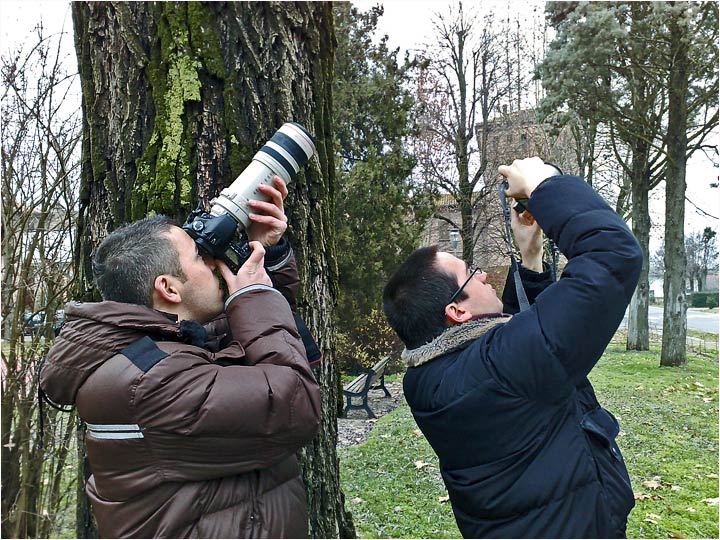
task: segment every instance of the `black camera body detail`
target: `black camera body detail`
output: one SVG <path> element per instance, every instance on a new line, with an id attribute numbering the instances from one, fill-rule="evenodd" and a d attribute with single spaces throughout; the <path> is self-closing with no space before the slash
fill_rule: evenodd
<path id="1" fill-rule="evenodd" d="M 233 273 L 237 273 L 240 267 L 249 257 L 251 252 L 247 241 L 239 242 L 233 242 L 237 229 L 237 223 L 230 214 L 213 215 L 201 209 L 197 209 L 190 214 L 182 227 L 202 250 L 211 256 L 224 262 Z"/>

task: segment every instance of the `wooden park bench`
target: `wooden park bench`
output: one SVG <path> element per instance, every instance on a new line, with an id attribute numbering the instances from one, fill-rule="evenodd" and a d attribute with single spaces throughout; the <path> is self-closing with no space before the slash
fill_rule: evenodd
<path id="1" fill-rule="evenodd" d="M 376 416 L 370 408 L 367 401 L 369 389 L 382 389 L 387 397 L 392 397 L 384 383 L 384 374 L 387 364 L 391 357 L 386 356 L 375 364 L 368 372 L 360 375 L 352 381 L 343 387 L 343 393 L 346 398 L 347 402 L 346 406 L 343 412 L 343 417 L 347 417 L 348 410 L 353 409 L 362 409 L 366 410 L 370 418 L 376 418 Z M 358 405 L 352 403 L 352 398 L 358 398 L 362 399 L 362 403 Z"/>

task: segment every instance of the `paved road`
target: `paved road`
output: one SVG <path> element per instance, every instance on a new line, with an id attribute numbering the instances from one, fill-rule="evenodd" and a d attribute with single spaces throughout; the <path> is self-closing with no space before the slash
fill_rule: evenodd
<path id="1" fill-rule="evenodd" d="M 688 309 L 687 316 L 688 329 L 719 334 L 720 314 Z M 649 306 L 649 326 L 662 328 L 663 316 L 663 308 L 659 307 Z M 622 324 L 623 326 L 627 326 L 627 312 Z"/>

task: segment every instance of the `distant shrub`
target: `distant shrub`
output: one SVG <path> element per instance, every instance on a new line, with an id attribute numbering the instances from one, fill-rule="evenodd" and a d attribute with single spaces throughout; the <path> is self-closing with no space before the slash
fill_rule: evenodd
<path id="1" fill-rule="evenodd" d="M 695 292 L 691 293 L 690 298 L 690 307 L 702 308 L 704 307 L 713 308 L 718 306 L 718 291 L 703 291 L 701 292 Z"/>
<path id="2" fill-rule="evenodd" d="M 370 368 L 379 360 L 388 354 L 393 355 L 386 369 L 386 373 L 398 373 L 404 371 L 404 365 L 399 357 L 404 347 L 387 322 L 384 315 L 380 309 L 374 309 L 365 317 L 358 318 L 358 324 L 348 331 L 338 331 L 336 345 L 336 353 L 341 373 L 355 375 L 363 372 Z"/>

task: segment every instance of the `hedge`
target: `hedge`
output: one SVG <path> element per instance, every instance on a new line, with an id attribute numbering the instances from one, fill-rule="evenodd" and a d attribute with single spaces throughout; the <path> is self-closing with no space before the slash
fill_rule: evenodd
<path id="1" fill-rule="evenodd" d="M 703 291 L 701 292 L 696 292 L 690 293 L 690 306 L 700 308 L 704 307 L 713 308 L 718 306 L 718 291 Z"/>

